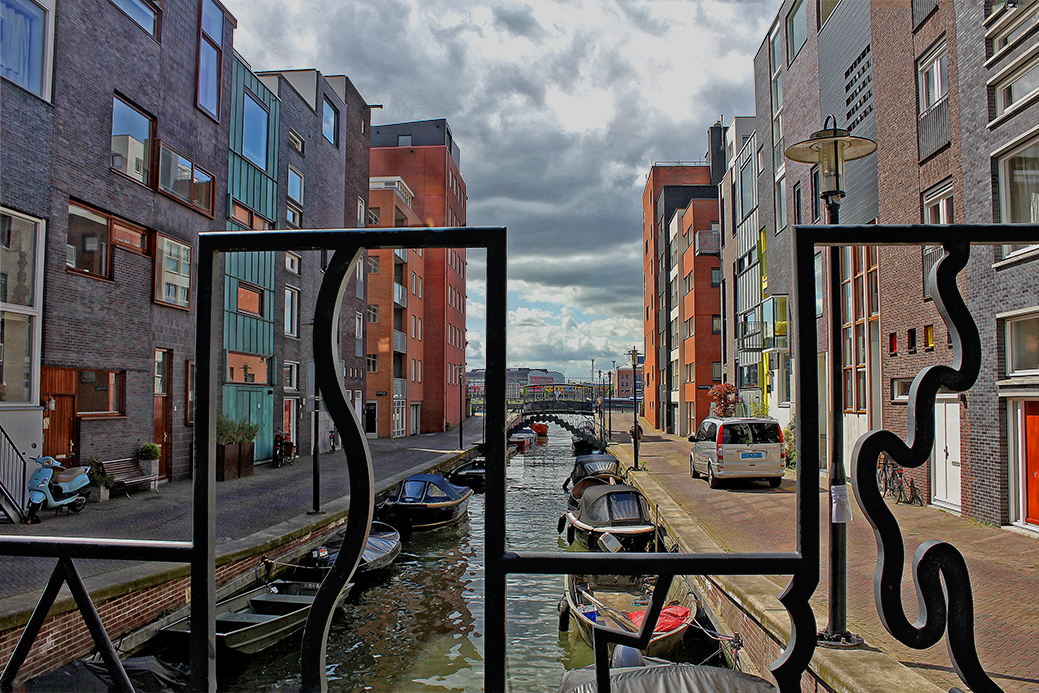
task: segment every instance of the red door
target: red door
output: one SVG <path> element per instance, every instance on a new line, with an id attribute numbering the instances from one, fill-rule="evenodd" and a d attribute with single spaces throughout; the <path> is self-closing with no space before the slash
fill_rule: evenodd
<path id="1" fill-rule="evenodd" d="M 155 349 L 154 442 L 160 445 L 159 474 L 161 478 L 168 478 L 169 474 L 170 420 L 168 395 L 169 391 L 171 356 L 171 350 Z"/>
<path id="2" fill-rule="evenodd" d="M 1029 401 L 1024 403 L 1025 426 L 1025 466 L 1026 508 L 1026 519 L 1028 523 L 1039 525 L 1039 401 Z"/>

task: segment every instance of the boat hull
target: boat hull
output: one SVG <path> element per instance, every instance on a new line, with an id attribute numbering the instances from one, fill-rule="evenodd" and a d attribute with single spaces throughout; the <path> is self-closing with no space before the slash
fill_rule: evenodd
<path id="1" fill-rule="evenodd" d="M 380 518 L 384 521 L 398 527 L 409 527 L 413 529 L 429 529 L 458 522 L 466 516 L 469 500 L 473 490 L 469 489 L 469 493 L 459 500 L 440 503 L 409 503 L 403 502 L 381 506 Z"/>

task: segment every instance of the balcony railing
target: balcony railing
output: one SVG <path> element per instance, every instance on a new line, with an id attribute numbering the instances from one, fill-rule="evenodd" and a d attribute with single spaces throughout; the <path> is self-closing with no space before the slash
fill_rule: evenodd
<path id="1" fill-rule="evenodd" d="M 395 352 L 406 353 L 407 349 L 407 334 L 398 330 L 394 330 L 393 335 L 393 348 Z"/>
<path id="2" fill-rule="evenodd" d="M 695 255 L 716 255 L 720 254 L 720 234 L 718 230 L 707 230 L 697 231 L 695 235 Z"/>
<path id="3" fill-rule="evenodd" d="M 736 323 L 736 339 L 739 350 L 750 352 L 759 352 L 763 350 L 762 327 L 761 321 L 745 321 Z"/>
<path id="4" fill-rule="evenodd" d="M 950 135 L 948 111 L 948 98 L 944 98 L 932 106 L 929 110 L 920 116 L 918 127 L 918 140 L 919 158 L 922 160 L 934 153 L 950 141 Z"/>
<path id="5" fill-rule="evenodd" d="M 408 258 L 408 249 L 399 248 L 394 250 L 395 257 L 399 259 L 403 262 L 407 262 Z"/>
<path id="6" fill-rule="evenodd" d="M 406 287 L 396 282 L 394 284 L 394 302 L 398 307 L 407 308 L 407 296 L 408 296 Z"/>
<path id="7" fill-rule="evenodd" d="M 407 380 L 403 378 L 393 378 L 393 399 L 406 399 L 407 395 Z"/>

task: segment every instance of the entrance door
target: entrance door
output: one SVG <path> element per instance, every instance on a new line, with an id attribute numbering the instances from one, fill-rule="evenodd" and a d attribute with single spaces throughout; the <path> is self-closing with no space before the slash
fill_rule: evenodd
<path id="1" fill-rule="evenodd" d="M 932 456 L 935 483 L 933 491 L 934 501 L 940 504 L 959 508 L 961 504 L 960 447 L 960 424 L 958 399 L 944 400 L 938 399 L 935 408 L 935 442 Z"/>
<path id="2" fill-rule="evenodd" d="M 1025 461 L 1024 465 L 1025 473 L 1026 509 L 1025 518 L 1027 523 L 1039 525 L 1039 401 L 1028 401 L 1024 403 Z"/>
<path id="3" fill-rule="evenodd" d="M 58 394 L 44 394 L 43 399 L 45 403 L 52 399 L 55 403 L 54 410 L 44 410 L 44 431 L 42 451 L 42 456 L 50 456 L 62 461 L 67 460 L 75 451 L 75 399 L 74 395 Z"/>
<path id="4" fill-rule="evenodd" d="M 285 398 L 283 401 L 283 417 L 281 430 L 288 434 L 290 440 L 298 446 L 299 440 L 297 436 L 298 406 L 299 400 L 296 398 Z"/>
<path id="5" fill-rule="evenodd" d="M 410 406 L 410 435 L 418 435 L 420 432 L 421 404 L 417 403 L 412 403 Z"/>
<path id="6" fill-rule="evenodd" d="M 364 430 L 367 437 L 377 437 L 378 433 L 377 424 L 378 426 L 377 406 L 377 402 L 366 402 L 364 405 Z"/>
<path id="7" fill-rule="evenodd" d="M 154 383 L 154 442 L 160 445 L 159 472 L 160 477 L 168 478 L 169 466 L 170 429 L 169 400 L 168 396 L 170 379 L 171 351 L 164 349 L 155 349 Z"/>

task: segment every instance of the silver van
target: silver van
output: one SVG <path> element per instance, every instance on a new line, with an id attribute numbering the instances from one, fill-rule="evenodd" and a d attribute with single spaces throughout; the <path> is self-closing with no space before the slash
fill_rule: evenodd
<path id="1" fill-rule="evenodd" d="M 733 478 L 755 478 L 766 479 L 773 488 L 780 486 L 785 471 L 786 453 L 783 437 L 779 424 L 776 420 L 765 418 L 708 418 L 703 420 L 696 434 L 688 439 L 694 444 L 690 454 L 690 472 L 693 479 L 706 475 L 710 488 L 718 488 L 721 480 Z"/>

